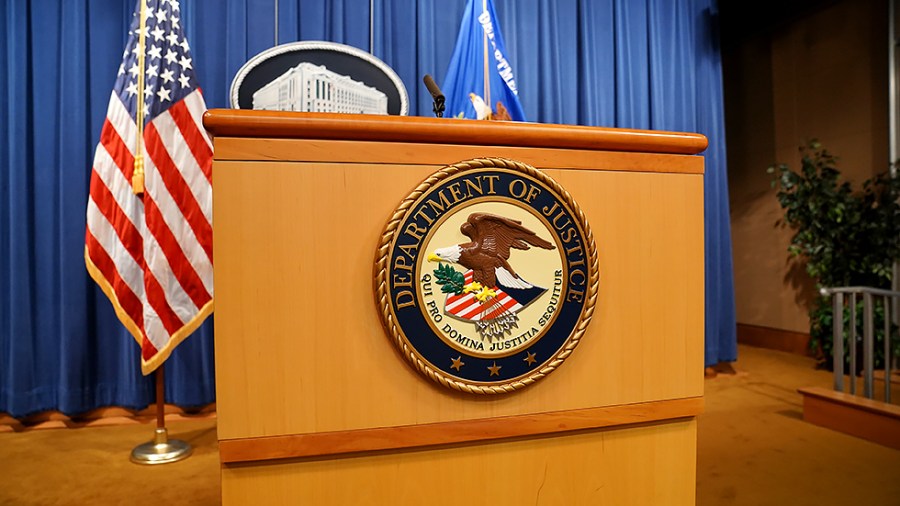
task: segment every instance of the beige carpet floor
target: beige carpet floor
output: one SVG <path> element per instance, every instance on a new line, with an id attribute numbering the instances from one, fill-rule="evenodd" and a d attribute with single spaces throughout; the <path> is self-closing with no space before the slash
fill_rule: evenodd
<path id="1" fill-rule="evenodd" d="M 185 505 L 214 505 L 220 503 L 218 457 L 215 419 L 168 423 L 170 437 L 185 440 L 193 446 L 193 454 L 185 460 L 172 464 L 153 466 L 140 466 L 129 462 L 131 448 L 151 439 L 155 424 L 146 424 L 70 429 L 52 429 L 0 434 L 0 505 L 30 506 L 47 505 L 153 505 L 162 506 Z"/>
<path id="2" fill-rule="evenodd" d="M 831 372 L 815 370 L 813 359 L 776 351 L 741 346 L 733 375 L 721 374 L 705 381 L 705 411 L 698 421 L 698 506 L 736 505 L 759 506 L 771 505 L 814 506 L 835 505 L 900 506 L 900 451 L 806 423 L 802 419 L 802 399 L 796 390 L 805 386 L 832 387 Z M 898 388 L 893 388 L 892 399 L 898 399 Z"/>
<path id="3" fill-rule="evenodd" d="M 814 370 L 811 359 L 774 351 L 741 347 L 734 374 L 721 374 L 706 381 L 706 411 L 699 419 L 697 503 L 702 506 L 733 505 L 761 506 L 768 505 L 900 505 L 900 452 L 802 422 L 801 398 L 795 389 L 802 386 L 830 386 L 830 374 Z M 0 433 L 0 505 L 196 505 L 219 504 L 219 471 L 214 419 L 168 423 L 171 436 L 189 441 L 196 448 L 190 459 L 174 464 L 146 467 L 129 463 L 128 456 L 132 447 L 151 438 L 152 424 Z"/>

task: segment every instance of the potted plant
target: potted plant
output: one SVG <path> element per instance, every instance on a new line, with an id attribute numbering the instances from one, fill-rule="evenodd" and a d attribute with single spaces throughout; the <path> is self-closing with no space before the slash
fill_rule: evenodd
<path id="1" fill-rule="evenodd" d="M 806 271 L 814 280 L 818 288 L 827 287 L 862 286 L 890 289 L 892 266 L 900 254 L 900 180 L 884 173 L 864 181 L 861 190 L 855 190 L 849 181 L 841 180 L 836 158 L 815 140 L 801 147 L 802 160 L 800 171 L 794 171 L 784 164 L 769 167 L 768 172 L 773 175 L 772 185 L 785 215 L 776 226 L 788 226 L 795 231 L 788 249 L 790 255 L 805 262 Z M 810 345 L 828 367 L 831 363 L 833 310 L 830 298 L 820 295 L 819 290 L 810 310 Z M 875 304 L 875 367 L 883 367 L 884 309 L 880 301 Z M 862 298 L 858 297 L 857 317 L 858 335 L 862 335 Z M 892 355 L 896 357 L 900 347 L 896 332 L 892 332 Z M 849 322 L 849 308 L 845 308 L 844 322 Z"/>

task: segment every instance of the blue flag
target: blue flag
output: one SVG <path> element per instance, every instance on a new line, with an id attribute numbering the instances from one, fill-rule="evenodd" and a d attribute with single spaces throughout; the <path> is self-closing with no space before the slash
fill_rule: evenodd
<path id="1" fill-rule="evenodd" d="M 496 102 L 501 103 L 512 120 L 526 121 L 524 112 L 518 99 L 516 82 L 491 0 L 469 0 L 464 13 L 455 49 L 442 87 L 446 98 L 446 115 L 451 117 L 480 118 L 486 113 L 485 104 L 496 115 L 500 108 Z"/>

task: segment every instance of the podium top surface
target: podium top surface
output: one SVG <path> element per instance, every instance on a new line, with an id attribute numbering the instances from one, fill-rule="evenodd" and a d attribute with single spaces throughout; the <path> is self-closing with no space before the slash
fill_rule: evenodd
<path id="1" fill-rule="evenodd" d="M 706 137 L 700 134 L 567 125 L 399 116 L 358 115 L 224 109 L 212 109 L 204 115 L 203 124 L 213 135 L 223 137 L 323 139 L 395 142 L 411 142 L 431 144 L 470 144 L 525 147 L 562 148 L 588 150 L 659 153 L 687 155 L 700 154 L 708 145 Z"/>

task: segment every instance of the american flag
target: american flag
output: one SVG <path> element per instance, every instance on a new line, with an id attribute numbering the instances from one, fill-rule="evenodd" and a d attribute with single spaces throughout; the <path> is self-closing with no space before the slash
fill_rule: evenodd
<path id="1" fill-rule="evenodd" d="M 147 375 L 166 360 L 174 347 L 194 331 L 213 310 L 211 143 L 200 121 L 206 107 L 194 73 L 191 53 L 182 28 L 179 0 L 139 0 L 95 155 L 88 202 L 85 258 L 88 270 L 112 303 L 119 318 L 141 346 L 142 372 Z M 137 117 L 138 99 L 144 102 L 142 143 L 145 178 L 143 194 L 136 195 L 132 187 L 138 132 Z M 142 31 L 144 42 L 144 90 L 139 93 L 139 40 Z M 141 2 L 145 2 L 145 21 L 140 23 Z"/>

